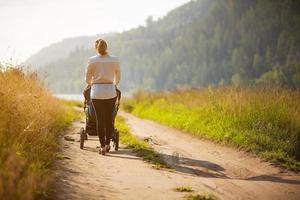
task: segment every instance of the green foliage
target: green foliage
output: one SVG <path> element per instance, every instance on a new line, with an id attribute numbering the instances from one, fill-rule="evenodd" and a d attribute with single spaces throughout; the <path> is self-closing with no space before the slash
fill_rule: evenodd
<path id="1" fill-rule="evenodd" d="M 183 186 L 178 186 L 175 188 L 174 189 L 175 191 L 182 192 L 193 192 L 193 190 L 191 186 L 187 185 L 181 185 Z"/>
<path id="2" fill-rule="evenodd" d="M 236 75 L 235 73 L 232 77 L 231 81 L 234 87 L 235 86 L 236 87 L 241 85 L 241 78 L 239 74 L 237 73 Z"/>
<path id="3" fill-rule="evenodd" d="M 60 101 L 66 105 L 70 107 L 78 107 L 83 108 L 83 102 L 76 100 L 67 100 L 61 99 Z"/>
<path id="4" fill-rule="evenodd" d="M 261 84 L 267 85 L 265 84 L 272 85 L 277 85 L 284 84 L 286 79 L 285 78 L 283 73 L 279 67 L 274 67 L 272 70 L 265 73 L 261 75 L 261 77 L 256 80 L 256 83 Z"/>
<path id="5" fill-rule="evenodd" d="M 202 194 L 192 194 L 186 195 L 186 199 L 189 200 L 216 200 L 220 199 L 211 193 L 204 193 Z"/>
<path id="6" fill-rule="evenodd" d="M 300 117 L 299 115 L 300 95 L 299 91 L 291 91 L 286 89 L 274 88 L 222 88 L 214 89 L 211 87 L 207 89 L 197 90 L 178 90 L 174 92 L 145 92 L 141 91 L 135 94 L 132 99 L 123 100 L 123 109 L 127 110 L 140 117 L 154 120 L 162 123 L 191 133 L 197 136 L 209 139 L 214 141 L 239 147 L 257 154 L 263 157 L 279 163 L 291 169 L 300 170 L 300 150 Z"/>

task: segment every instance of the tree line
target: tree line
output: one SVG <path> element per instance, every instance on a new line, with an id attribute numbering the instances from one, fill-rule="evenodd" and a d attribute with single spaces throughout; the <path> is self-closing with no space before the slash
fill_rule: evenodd
<path id="1" fill-rule="evenodd" d="M 300 1 L 290 0 L 205 0 L 199 0 L 190 2 L 169 12 L 165 17 L 155 21 L 150 17 L 146 20 L 146 25 L 121 33 L 109 34 L 105 39 L 110 43 L 109 51 L 120 58 L 123 76 L 121 86 L 123 90 L 130 91 L 140 87 L 148 89 L 160 90 L 173 89 L 185 86 L 197 87 L 211 85 L 250 85 L 263 84 L 282 85 L 294 88 L 300 88 Z M 84 85 L 84 73 L 88 57 L 95 54 L 95 50 L 84 47 L 78 47 L 66 57 L 46 65 L 40 69 L 48 74 L 47 83 L 55 92 L 81 92 Z"/>

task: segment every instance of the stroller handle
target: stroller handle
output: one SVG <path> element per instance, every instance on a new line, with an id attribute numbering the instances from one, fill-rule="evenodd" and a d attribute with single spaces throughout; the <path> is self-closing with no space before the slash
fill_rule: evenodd
<path id="1" fill-rule="evenodd" d="M 121 97 L 121 92 L 117 87 L 116 85 L 117 100 L 116 101 L 116 110 L 118 111 L 119 110 L 119 106 Z"/>
<path id="2" fill-rule="evenodd" d="M 116 85 L 116 88 L 117 98 L 119 102 L 121 98 L 121 92 Z"/>

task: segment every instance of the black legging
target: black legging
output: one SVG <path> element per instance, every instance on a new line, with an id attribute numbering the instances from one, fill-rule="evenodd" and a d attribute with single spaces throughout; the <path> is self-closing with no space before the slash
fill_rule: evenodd
<path id="1" fill-rule="evenodd" d="M 100 141 L 101 147 L 103 147 L 110 144 L 111 137 L 114 130 L 113 115 L 113 110 L 115 105 L 116 97 L 115 98 L 109 99 L 92 99 L 92 104 L 93 104 L 96 115 L 96 119 L 97 133 Z"/>

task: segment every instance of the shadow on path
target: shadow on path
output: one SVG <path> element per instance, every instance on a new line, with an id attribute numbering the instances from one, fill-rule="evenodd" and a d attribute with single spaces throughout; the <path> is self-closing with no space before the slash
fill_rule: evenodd
<path id="1" fill-rule="evenodd" d="M 160 153 L 161 158 L 168 164 L 174 168 L 178 172 L 179 172 L 195 176 L 210 178 L 216 178 L 236 180 L 255 181 L 262 181 L 279 183 L 294 184 L 300 184 L 300 181 L 296 180 L 284 179 L 280 177 L 276 176 L 266 175 L 262 175 L 245 178 L 234 178 L 230 177 L 225 174 L 225 169 L 221 166 L 215 163 L 209 161 L 192 159 L 186 157 L 182 157 L 178 155 L 171 155 Z M 136 156 L 136 154 L 129 149 L 123 149 L 123 148 L 118 151 L 113 151 L 109 152 L 106 156 L 117 158 L 135 160 L 142 160 L 142 158 Z M 84 147 L 84 150 L 96 153 L 98 154 L 98 150 L 96 148 L 88 147 Z"/>

